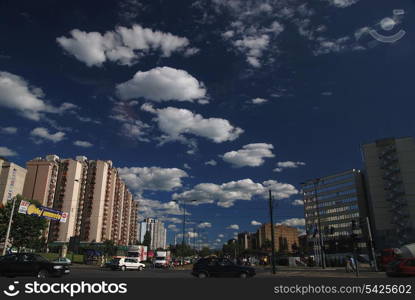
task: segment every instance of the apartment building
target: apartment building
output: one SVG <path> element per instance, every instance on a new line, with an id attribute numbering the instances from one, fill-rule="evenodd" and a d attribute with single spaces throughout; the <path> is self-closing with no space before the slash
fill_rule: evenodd
<path id="1" fill-rule="evenodd" d="M 11 200 L 14 197 L 19 194 L 21 195 L 23 192 L 24 183 L 27 171 L 26 169 L 14 163 L 8 161 L 4 159 L 0 158 L 0 200 L 2 205 L 6 205 L 7 201 Z"/>
<path id="2" fill-rule="evenodd" d="M 156 219 L 148 218 L 139 223 L 138 230 L 139 234 L 138 241 L 143 244 L 146 232 L 150 232 L 151 242 L 150 249 L 153 250 L 160 248 L 166 249 L 167 230 L 165 228 L 163 223 Z"/>
<path id="3" fill-rule="evenodd" d="M 292 253 L 296 251 L 298 247 L 299 243 L 298 236 L 298 229 L 294 227 L 290 227 L 285 225 L 274 225 L 274 242 L 275 250 L 281 252 Z M 258 244 L 259 248 L 263 247 L 267 241 L 272 242 L 271 225 L 272 224 L 268 223 L 263 225 L 257 230 Z"/>
<path id="4" fill-rule="evenodd" d="M 415 140 L 411 137 L 404 138 L 388 138 L 365 144 L 362 147 L 369 194 L 369 211 L 375 234 L 375 243 L 378 249 L 394 247 L 399 247 L 407 243 L 415 242 Z"/>
<path id="5" fill-rule="evenodd" d="M 307 235 L 310 242 L 314 242 L 316 252 L 320 252 L 320 245 L 319 238 L 321 233 L 326 253 L 341 253 L 353 251 L 353 242 L 356 241 L 357 245 L 361 252 L 367 252 L 366 233 L 363 229 L 367 228 L 365 216 L 367 216 L 367 200 L 362 171 L 353 169 L 331 175 L 306 181 L 302 186 L 304 201 L 304 210 Z M 356 236 L 356 240 L 352 240 L 352 234 Z"/>

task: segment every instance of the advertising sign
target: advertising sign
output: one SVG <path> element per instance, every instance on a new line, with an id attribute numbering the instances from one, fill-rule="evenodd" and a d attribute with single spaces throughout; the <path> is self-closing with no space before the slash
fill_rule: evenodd
<path id="1" fill-rule="evenodd" d="M 22 200 L 19 207 L 18 212 L 23 214 L 40 217 L 64 223 L 67 221 L 68 213 L 59 211 L 54 209 L 34 204 L 27 201 Z"/>

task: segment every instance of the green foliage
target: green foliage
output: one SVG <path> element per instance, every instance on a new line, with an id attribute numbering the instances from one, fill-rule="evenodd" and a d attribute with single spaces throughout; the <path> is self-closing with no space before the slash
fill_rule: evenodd
<path id="1" fill-rule="evenodd" d="M 144 236 L 143 243 L 144 246 L 150 247 L 151 243 L 151 235 L 149 231 L 147 231 Z"/>
<path id="2" fill-rule="evenodd" d="M 206 247 L 203 247 L 199 252 L 199 256 L 204 257 L 211 255 L 213 253 L 210 248 Z"/>
<path id="3" fill-rule="evenodd" d="M 45 240 L 41 238 L 42 231 L 46 229 L 48 225 L 48 223 L 46 219 L 34 216 L 30 216 L 18 213 L 18 208 L 22 199 L 38 205 L 40 204 L 36 201 L 25 199 L 22 196 L 18 195 L 13 216 L 13 221 L 10 234 L 10 240 L 13 246 L 19 249 L 23 247 L 38 250 L 43 248 Z M 4 243 L 12 207 L 12 200 L 4 206 L 0 208 L 0 241 Z"/>
<path id="4" fill-rule="evenodd" d="M 228 255 L 234 257 L 236 256 L 237 257 L 241 255 L 244 251 L 243 247 L 237 241 L 233 239 L 229 240 L 226 245 L 225 243 L 222 248 L 223 255 Z"/>
<path id="5" fill-rule="evenodd" d="M 170 250 L 174 257 L 185 257 L 192 256 L 196 254 L 196 250 L 191 247 L 190 245 L 184 244 L 178 244 L 176 245 L 170 245 Z"/>

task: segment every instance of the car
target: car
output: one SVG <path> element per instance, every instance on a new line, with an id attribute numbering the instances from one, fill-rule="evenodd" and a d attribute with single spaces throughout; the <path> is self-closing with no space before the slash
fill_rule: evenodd
<path id="1" fill-rule="evenodd" d="M 386 267 L 386 275 L 390 277 L 401 276 L 415 276 L 415 258 L 399 258 L 389 263 Z"/>
<path id="2" fill-rule="evenodd" d="M 193 266 L 192 275 L 199 278 L 214 277 L 236 277 L 245 278 L 252 277 L 256 275 L 255 269 L 251 267 L 238 265 L 226 258 L 219 258 L 214 257 L 210 258 L 202 258 L 197 261 Z"/>
<path id="3" fill-rule="evenodd" d="M 70 259 L 63 257 L 59 257 L 61 258 L 56 259 L 51 262 L 55 263 L 69 265 L 73 264 L 72 263 Z"/>
<path id="4" fill-rule="evenodd" d="M 0 275 L 9 277 L 22 276 L 35 276 L 39 278 L 54 277 L 61 277 L 62 275 L 66 275 L 70 273 L 69 265 L 58 263 L 54 263 L 48 260 L 42 256 L 37 254 L 29 253 L 18 253 L 16 254 L 9 254 L 3 257 L 0 261 Z"/>
<path id="5" fill-rule="evenodd" d="M 145 268 L 145 264 L 141 263 L 138 259 L 139 258 L 130 258 L 126 257 L 128 258 L 114 258 L 110 267 L 113 270 L 119 270 L 123 271 L 130 270 L 136 270 L 141 271 Z"/>

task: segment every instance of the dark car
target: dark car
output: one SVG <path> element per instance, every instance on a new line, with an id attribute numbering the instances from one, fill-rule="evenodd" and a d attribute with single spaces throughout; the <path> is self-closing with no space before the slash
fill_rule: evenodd
<path id="1" fill-rule="evenodd" d="M 212 277 L 236 277 L 245 278 L 254 276 L 256 274 L 254 268 L 246 266 L 238 265 L 226 258 L 202 258 L 197 261 L 193 266 L 192 275 L 199 278 Z"/>
<path id="2" fill-rule="evenodd" d="M 53 277 L 59 277 L 66 274 L 69 274 L 70 272 L 68 265 L 57 263 L 51 262 L 40 255 L 31 253 L 19 253 L 15 254 L 10 254 L 5 256 L 0 259 L 0 275 L 5 276 L 11 277 L 18 276 L 35 276 L 39 278 Z"/>
<path id="3" fill-rule="evenodd" d="M 415 258 L 401 258 L 393 261 L 389 263 L 386 267 L 386 272 L 387 276 L 393 277 L 394 276 L 415 276 Z"/>

